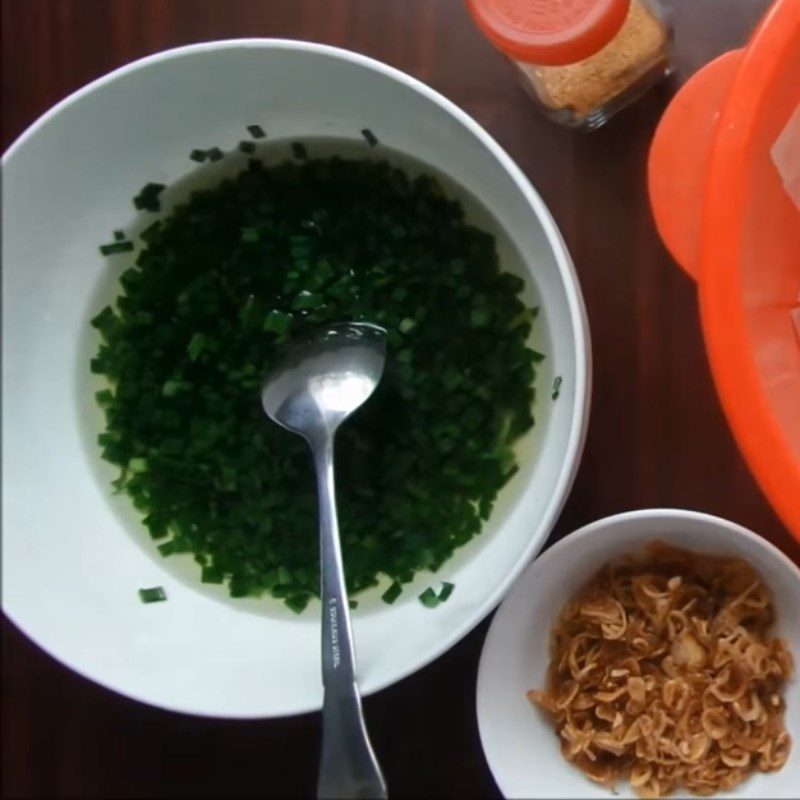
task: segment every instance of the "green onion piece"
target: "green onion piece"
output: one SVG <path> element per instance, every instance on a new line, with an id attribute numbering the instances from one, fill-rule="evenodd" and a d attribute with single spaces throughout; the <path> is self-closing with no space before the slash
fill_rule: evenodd
<path id="1" fill-rule="evenodd" d="M 190 154 L 190 159 L 196 162 L 201 163 L 207 159 L 208 155 L 207 151 L 199 149 L 193 149 Z"/>
<path id="2" fill-rule="evenodd" d="M 207 156 L 209 161 L 214 162 L 221 160 L 224 156 L 223 151 L 218 147 L 211 147 L 207 152 Z"/>
<path id="3" fill-rule="evenodd" d="M 287 568 L 282 566 L 278 568 L 278 584 L 284 585 L 288 585 L 292 583 L 292 579 L 291 574 Z"/>
<path id="4" fill-rule="evenodd" d="M 121 437 L 119 433 L 114 431 L 106 431 L 98 435 L 97 440 L 99 445 L 104 446 L 120 443 Z"/>
<path id="5" fill-rule="evenodd" d="M 302 160 L 307 159 L 307 150 L 304 144 L 297 142 L 293 142 L 291 145 L 292 152 L 295 158 Z"/>
<path id="6" fill-rule="evenodd" d="M 141 232 L 140 237 L 144 242 L 150 242 L 155 236 L 157 232 L 161 229 L 162 225 L 161 220 L 156 220 L 148 226 Z"/>
<path id="7" fill-rule="evenodd" d="M 491 318 L 490 313 L 483 309 L 472 309 L 470 316 L 470 323 L 473 328 L 485 328 L 489 323 Z"/>
<path id="8" fill-rule="evenodd" d="M 189 553 L 190 549 L 188 542 L 179 537 L 175 537 L 170 540 L 162 544 L 157 547 L 162 556 L 167 556 L 175 554 Z"/>
<path id="9" fill-rule="evenodd" d="M 403 337 L 399 330 L 395 330 L 390 328 L 387 332 L 386 342 L 390 350 L 395 350 L 403 344 Z"/>
<path id="10" fill-rule="evenodd" d="M 284 339 L 346 319 L 374 321 L 387 328 L 390 355 L 380 389 L 340 433 L 342 543 L 350 595 L 378 585 L 379 576 L 391 576 L 378 593 L 407 586 L 421 570 L 438 571 L 459 547 L 479 534 L 502 488 L 518 468 L 513 443 L 532 426 L 536 355 L 527 345 L 535 314 L 522 300 L 523 282 L 503 270 L 493 237 L 466 222 L 463 207 L 444 193 L 433 176 L 411 174 L 374 158 L 313 158 L 311 141 L 307 159 L 287 158 L 273 165 L 239 155 L 230 161 L 237 172 L 187 196 L 166 214 L 151 217 L 119 281 L 117 298 L 91 321 L 99 332 L 90 369 L 104 379 L 97 397 L 105 421 L 98 449 L 119 471 L 109 490 L 127 494 L 162 555 L 188 553 L 199 578 L 220 580 L 233 597 L 276 597 L 299 609 L 319 593 L 315 503 L 307 482 L 308 458 L 303 442 L 262 421 L 257 402 L 263 370 L 272 367 Z M 420 602 L 441 603 L 451 590 L 439 579 Z M 158 204 L 159 192 L 145 191 L 144 205 Z M 241 241 L 247 228 L 259 235 L 254 243 Z"/>
<path id="11" fill-rule="evenodd" d="M 438 595 L 438 599 L 440 603 L 445 602 L 452 594 L 455 587 L 453 583 L 447 582 L 443 582 L 442 587 Z"/>
<path id="12" fill-rule="evenodd" d="M 358 600 L 352 599 L 351 598 L 348 602 L 350 610 L 354 610 L 358 608 L 359 604 Z"/>
<path id="13" fill-rule="evenodd" d="M 382 595 L 382 600 L 388 604 L 393 604 L 402 592 L 402 587 L 400 583 L 394 580 Z"/>
<path id="14" fill-rule="evenodd" d="M 256 124 L 247 125 L 247 129 L 253 138 L 260 139 L 265 137 L 266 133 L 260 125 Z"/>
<path id="15" fill-rule="evenodd" d="M 170 540 L 161 544 L 157 547 L 161 555 L 165 557 L 173 554 L 174 550 L 174 546 L 172 540 Z"/>
<path id="16" fill-rule="evenodd" d="M 418 599 L 426 608 L 433 608 L 439 605 L 440 599 L 431 587 L 429 587 L 420 594 Z"/>
<path id="17" fill-rule="evenodd" d="M 155 602 L 166 601 L 167 597 L 163 587 L 159 586 L 158 587 L 148 588 L 140 588 L 138 591 L 139 597 L 142 603 L 151 603 Z"/>
<path id="18" fill-rule="evenodd" d="M 156 513 L 150 513 L 143 518 L 143 522 L 147 529 L 152 539 L 156 540 L 165 538 L 168 534 L 168 526 L 167 521 L 163 517 Z"/>
<path id="19" fill-rule="evenodd" d="M 234 575 L 229 582 L 229 593 L 231 597 L 235 598 L 248 597 L 251 593 L 251 587 L 249 582 L 239 576 Z"/>
<path id="20" fill-rule="evenodd" d="M 201 582 L 209 584 L 222 584 L 224 580 L 224 572 L 213 566 L 206 566 L 202 568 L 201 577 Z"/>
<path id="21" fill-rule="evenodd" d="M 239 151 L 247 154 L 251 154 L 255 153 L 256 149 L 256 145 L 250 141 L 244 140 L 239 142 L 238 147 Z"/>
<path id="22" fill-rule="evenodd" d="M 245 243 L 255 243 L 259 241 L 259 234 L 257 229 L 251 227 L 241 228 L 240 237 L 241 241 Z"/>
<path id="23" fill-rule="evenodd" d="M 113 237 L 115 241 L 121 241 L 125 240 L 126 236 L 124 231 L 117 229 L 113 231 Z"/>
<path id="24" fill-rule="evenodd" d="M 182 381 L 174 379 L 169 379 L 163 384 L 162 393 L 164 397 L 172 397 L 178 394 L 184 387 L 184 385 Z"/>
<path id="25" fill-rule="evenodd" d="M 119 241 L 102 245 L 98 248 L 103 256 L 107 256 L 120 253 L 132 251 L 134 247 L 133 243 L 129 241 Z"/>
<path id="26" fill-rule="evenodd" d="M 560 390 L 563 380 L 561 376 L 557 376 L 554 380 L 553 385 L 552 394 L 551 396 L 554 401 L 560 396 Z"/>
<path id="27" fill-rule="evenodd" d="M 260 583 L 261 590 L 269 590 L 276 586 L 279 578 L 277 569 L 272 569 L 264 573 Z"/>
<path id="28" fill-rule="evenodd" d="M 284 601 L 287 607 L 288 607 L 293 611 L 298 614 L 305 610 L 309 601 L 309 594 L 300 594 L 298 595 L 289 595 Z"/>
<path id="29" fill-rule="evenodd" d="M 159 197 L 166 187 L 165 185 L 151 182 L 145 185 L 139 193 L 134 197 L 133 202 L 136 209 L 153 212 L 159 211 L 161 207 Z"/>
<path id="30" fill-rule="evenodd" d="M 376 146 L 379 142 L 377 138 L 373 132 L 369 128 L 361 129 L 361 133 L 364 138 L 371 147 Z"/>
<path id="31" fill-rule="evenodd" d="M 111 329 L 117 322 L 117 318 L 113 310 L 110 306 L 107 306 L 91 320 L 90 324 L 101 332 L 105 332 Z"/>
<path id="32" fill-rule="evenodd" d="M 193 335 L 187 346 L 187 353 L 191 361 L 196 361 L 206 346 L 206 338 L 203 333 L 198 332 Z"/>
<path id="33" fill-rule="evenodd" d="M 298 310 L 314 308 L 322 303 L 324 299 L 322 295 L 318 293 L 303 290 L 298 293 L 293 301 L 291 306 L 293 310 Z"/>
<path id="34" fill-rule="evenodd" d="M 536 316 L 535 309 L 526 308 L 510 319 L 507 329 L 512 330 L 516 328 L 522 328 L 531 325 Z"/>
<path id="35" fill-rule="evenodd" d="M 545 359 L 545 355 L 538 351 L 532 349 L 528 352 L 530 352 L 532 361 L 535 363 L 539 363 Z"/>
<path id="36" fill-rule="evenodd" d="M 263 325 L 263 330 L 280 335 L 285 334 L 291 325 L 292 319 L 292 315 L 276 310 L 271 310 L 267 316 Z"/>

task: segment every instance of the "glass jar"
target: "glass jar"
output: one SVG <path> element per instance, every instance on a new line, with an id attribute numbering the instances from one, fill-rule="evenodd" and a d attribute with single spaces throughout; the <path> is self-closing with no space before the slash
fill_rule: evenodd
<path id="1" fill-rule="evenodd" d="M 614 113 L 631 103 L 672 71 L 669 55 L 671 32 L 658 0 L 468 0 L 473 17 L 487 38 L 516 64 L 525 87 L 548 117 L 567 126 L 591 130 L 605 123 Z"/>

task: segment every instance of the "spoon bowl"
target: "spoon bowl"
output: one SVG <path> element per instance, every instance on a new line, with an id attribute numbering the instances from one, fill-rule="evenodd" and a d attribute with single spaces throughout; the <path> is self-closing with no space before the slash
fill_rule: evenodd
<path id="1" fill-rule="evenodd" d="M 262 405 L 268 416 L 283 427 L 306 438 L 324 433 L 333 433 L 344 420 L 367 400 L 380 380 L 385 362 L 385 331 L 380 327 L 366 323 L 344 323 L 330 326 L 291 345 L 278 365 L 269 376 L 262 389 Z"/>

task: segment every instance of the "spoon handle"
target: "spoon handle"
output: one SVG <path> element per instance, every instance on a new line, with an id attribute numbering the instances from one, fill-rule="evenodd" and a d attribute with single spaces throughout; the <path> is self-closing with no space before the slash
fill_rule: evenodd
<path id="1" fill-rule="evenodd" d="M 366 731 L 355 674 L 355 658 L 336 511 L 333 459 L 333 434 L 312 446 L 317 477 L 319 506 L 322 618 L 322 673 L 324 689 L 321 761 L 318 788 L 318 798 L 386 798 L 386 786 Z"/>

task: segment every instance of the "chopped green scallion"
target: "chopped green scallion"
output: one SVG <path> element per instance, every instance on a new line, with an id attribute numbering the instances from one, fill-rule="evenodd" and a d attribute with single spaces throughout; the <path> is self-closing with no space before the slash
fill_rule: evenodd
<path id="1" fill-rule="evenodd" d="M 502 488 L 518 468 L 513 443 L 532 426 L 536 365 L 543 357 L 525 344 L 534 330 L 535 311 L 523 302 L 524 282 L 503 270 L 494 238 L 466 221 L 465 211 L 430 175 L 410 175 L 389 162 L 373 158 L 310 158 L 303 146 L 279 163 L 232 157 L 232 175 L 183 197 L 137 236 L 136 259 L 119 277 L 119 295 L 91 320 L 100 335 L 89 368 L 105 380 L 95 395 L 105 424 L 97 440 L 102 456 L 119 470 L 109 490 L 127 494 L 159 552 L 169 558 L 183 552 L 203 582 L 222 583 L 233 597 L 276 598 L 298 612 L 319 594 L 317 520 L 307 449 L 300 439 L 264 421 L 259 400 L 261 384 L 287 339 L 344 320 L 366 320 L 386 327 L 388 358 L 380 387 L 339 434 L 337 466 L 343 471 L 338 493 L 347 588 L 351 596 L 380 584 L 380 576 L 392 576 L 381 592 L 389 603 L 423 570 L 438 571 L 458 548 L 480 533 Z M 160 210 L 164 186 L 150 183 L 137 197 L 140 210 Z M 433 608 L 454 591 L 447 582 L 421 593 L 420 602 Z"/>
<path id="2" fill-rule="evenodd" d="M 402 592 L 402 587 L 400 583 L 394 580 L 382 595 L 382 600 L 388 604 L 393 604 Z"/>
<path id="3" fill-rule="evenodd" d="M 95 399 L 98 405 L 102 407 L 108 406 L 112 404 L 114 399 L 112 391 L 108 389 L 104 389 L 96 392 L 95 395 Z"/>
<path id="4" fill-rule="evenodd" d="M 99 249 L 103 256 L 107 256 L 132 251 L 134 247 L 133 243 L 129 241 L 117 241 L 112 243 L 101 245 Z"/>
<path id="5" fill-rule="evenodd" d="M 292 319 L 291 314 L 286 313 L 275 310 L 271 310 L 265 319 L 263 327 L 265 331 L 281 335 L 286 333 L 291 325 Z"/>
<path id="6" fill-rule="evenodd" d="M 191 361 L 195 362 L 206 347 L 206 338 L 203 333 L 197 332 L 192 337 L 187 346 L 187 353 Z"/>
<path id="7" fill-rule="evenodd" d="M 439 598 L 432 588 L 429 587 L 422 592 L 418 598 L 422 605 L 428 608 L 435 608 L 441 602 Z"/>
<path id="8" fill-rule="evenodd" d="M 224 573 L 215 567 L 211 566 L 206 566 L 202 568 L 201 579 L 202 582 L 208 584 L 222 584 L 224 581 Z"/>
<path id="9" fill-rule="evenodd" d="M 165 185 L 151 182 L 145 185 L 139 193 L 133 200 L 134 205 L 137 210 L 156 212 L 161 209 L 160 196 L 165 189 Z"/>
<path id="10" fill-rule="evenodd" d="M 302 613 L 307 606 L 310 598 L 310 594 L 299 594 L 297 595 L 289 595 L 285 600 L 286 606 L 296 613 Z"/>
<path id="11" fill-rule="evenodd" d="M 447 582 L 443 582 L 442 587 L 438 595 L 438 599 L 440 603 L 445 602 L 451 596 L 453 592 L 455 587 L 453 583 Z"/>
<path id="12" fill-rule="evenodd" d="M 373 132 L 368 128 L 366 128 L 361 130 L 362 135 L 366 141 L 371 147 L 375 147 L 379 142 L 379 141 Z"/>
<path id="13" fill-rule="evenodd" d="M 167 601 L 167 596 L 162 586 L 150 588 L 140 588 L 137 592 L 142 603 L 150 603 L 163 601 Z"/>

